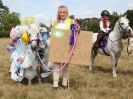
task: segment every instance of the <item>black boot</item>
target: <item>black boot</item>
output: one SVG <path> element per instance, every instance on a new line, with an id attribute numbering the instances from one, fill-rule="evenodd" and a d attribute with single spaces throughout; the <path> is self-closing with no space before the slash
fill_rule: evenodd
<path id="1" fill-rule="evenodd" d="M 98 49 L 98 42 L 96 41 L 93 46 L 93 51 L 95 51 L 95 53 Z"/>

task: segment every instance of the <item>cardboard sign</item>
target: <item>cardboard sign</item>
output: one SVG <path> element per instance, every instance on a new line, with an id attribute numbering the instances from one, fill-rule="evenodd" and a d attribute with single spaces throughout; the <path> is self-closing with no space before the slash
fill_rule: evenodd
<path id="1" fill-rule="evenodd" d="M 51 37 L 51 41 L 49 51 L 49 61 L 53 62 L 64 63 L 65 63 L 68 58 L 70 51 L 70 43 L 69 45 L 70 41 L 71 31 L 69 30 L 53 29 L 52 32 Z M 92 44 L 93 43 L 92 40 L 93 33 L 92 32 L 82 31 L 81 31 L 78 37 L 74 53 L 69 63 L 79 65 L 89 65 L 90 61 L 91 50 Z"/>

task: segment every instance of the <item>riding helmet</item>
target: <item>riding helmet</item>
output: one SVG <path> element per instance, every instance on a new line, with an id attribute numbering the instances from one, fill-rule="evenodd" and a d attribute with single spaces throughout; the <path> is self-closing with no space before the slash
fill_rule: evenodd
<path id="1" fill-rule="evenodd" d="M 109 16 L 110 13 L 108 12 L 110 11 L 104 10 L 101 12 L 101 16 Z"/>

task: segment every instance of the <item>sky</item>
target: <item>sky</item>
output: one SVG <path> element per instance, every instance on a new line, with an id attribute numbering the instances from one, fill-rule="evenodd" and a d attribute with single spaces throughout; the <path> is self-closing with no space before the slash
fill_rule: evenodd
<path id="1" fill-rule="evenodd" d="M 57 12 L 57 10 L 58 6 L 62 5 L 62 4 L 67 6 L 69 10 L 69 14 L 73 14 L 74 15 L 78 18 L 85 18 L 96 17 L 100 17 L 100 14 L 102 10 L 109 10 L 109 12 L 117 11 L 120 15 L 121 14 L 125 12 L 129 9 L 133 9 L 133 0 L 2 0 L 4 4 L 4 5 L 8 6 L 11 12 L 17 12 L 21 14 L 21 17 L 34 16 L 42 16 L 46 18 L 50 18 L 52 19 L 56 18 Z"/>

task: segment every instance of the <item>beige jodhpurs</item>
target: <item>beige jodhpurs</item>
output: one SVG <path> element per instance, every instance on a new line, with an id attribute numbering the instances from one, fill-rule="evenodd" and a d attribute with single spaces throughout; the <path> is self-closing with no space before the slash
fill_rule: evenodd
<path id="1" fill-rule="evenodd" d="M 54 87 L 58 87 L 60 85 L 58 85 L 61 72 L 63 73 L 63 79 L 62 84 L 63 86 L 67 86 L 68 78 L 68 66 L 67 66 L 64 68 L 62 68 L 64 69 L 59 72 L 56 71 L 59 70 L 61 68 L 61 64 L 57 63 L 54 63 L 53 70 L 53 85 Z"/>

